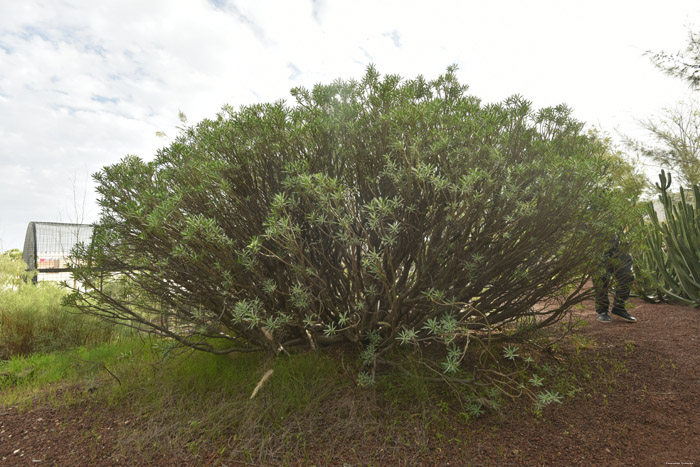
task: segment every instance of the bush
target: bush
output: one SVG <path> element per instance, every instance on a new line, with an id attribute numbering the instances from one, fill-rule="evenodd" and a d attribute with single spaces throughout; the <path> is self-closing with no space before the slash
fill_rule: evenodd
<path id="1" fill-rule="evenodd" d="M 78 310 L 60 305 L 66 293 L 65 289 L 54 283 L 41 283 L 34 285 L 18 250 L 0 254 L 0 359 L 6 359 L 18 355 L 26 355 L 38 352 L 42 353 L 66 349 L 83 345 L 92 345 L 110 340 L 119 329 L 93 317 L 80 314 Z"/>
<path id="2" fill-rule="evenodd" d="M 565 310 L 586 298 L 585 280 L 614 230 L 607 220 L 615 197 L 606 169 L 605 144 L 594 135 L 584 133 L 565 106 L 534 111 L 528 101 L 516 96 L 498 104 L 484 105 L 457 81 L 453 68 L 434 81 L 384 76 L 369 68 L 363 79 L 292 90 L 296 105 L 279 102 L 232 109 L 226 106 L 217 117 L 187 129 L 149 163 L 131 155 L 96 174 L 102 212 L 92 243 L 77 249 L 74 274 L 88 287 L 88 292 L 74 291 L 70 298 L 72 305 L 105 319 L 152 330 L 196 348 L 219 353 L 263 349 L 278 351 L 295 344 L 317 345 L 350 341 L 367 345 L 366 360 L 400 342 L 432 338 L 450 341 L 456 335 L 493 328 L 534 316 L 541 327 L 557 320 Z M 97 285 L 104 271 L 119 271 L 120 293 L 106 293 Z M 213 345 L 211 338 L 224 340 L 225 345 Z"/>

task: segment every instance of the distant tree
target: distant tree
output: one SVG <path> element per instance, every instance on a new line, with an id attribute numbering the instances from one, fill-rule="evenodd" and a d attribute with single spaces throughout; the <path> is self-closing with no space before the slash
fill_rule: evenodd
<path id="1" fill-rule="evenodd" d="M 688 43 L 684 52 L 679 52 L 671 54 L 664 51 L 660 52 L 654 52 L 648 51 L 647 53 L 651 58 L 652 62 L 660 69 L 669 75 L 677 77 L 683 80 L 693 89 L 700 89 L 700 31 L 688 30 Z"/>
<path id="2" fill-rule="evenodd" d="M 696 100 L 691 100 L 686 103 L 679 103 L 676 107 L 665 109 L 661 116 L 648 119 L 640 122 L 642 126 L 654 140 L 656 144 L 649 144 L 628 138 L 626 142 L 628 146 L 643 156 L 658 163 L 662 167 L 676 173 L 680 183 L 686 186 L 691 186 L 700 183 L 700 111 Z"/>
<path id="3" fill-rule="evenodd" d="M 650 184 L 645 174 L 639 171 L 639 166 L 632 160 L 628 154 L 614 145 L 612 138 L 606 135 L 599 130 L 595 129 L 590 132 L 591 136 L 600 139 L 606 149 L 604 156 L 605 164 L 604 171 L 607 175 L 608 180 L 607 184 L 619 192 L 620 199 L 629 205 L 633 205 L 638 202 L 644 192 L 650 188 Z M 627 222 L 633 222 L 633 214 L 629 212 L 631 217 Z"/>
<path id="4" fill-rule="evenodd" d="M 678 104 L 674 107 L 664 109 L 662 115 L 641 121 L 641 125 L 649 134 L 654 142 L 650 144 L 629 138 L 624 139 L 626 144 L 641 155 L 659 164 L 662 168 L 676 173 L 677 179 L 682 185 L 691 186 L 700 182 L 700 113 L 697 100 L 692 98 L 687 102 Z M 673 54 L 662 52 L 655 53 L 650 51 L 646 53 L 657 67 L 669 75 L 680 78 L 695 90 L 700 89 L 700 34 L 689 28 L 688 44 L 684 52 Z"/>
<path id="5" fill-rule="evenodd" d="M 22 252 L 17 249 L 13 249 L 0 253 L 0 289 L 9 287 L 14 288 L 30 280 L 33 275 L 34 274 L 27 271 L 27 265 L 22 260 Z"/>
<path id="6" fill-rule="evenodd" d="M 149 163 L 132 156 L 95 174 L 102 212 L 91 243 L 75 250 L 74 275 L 87 288 L 74 291 L 69 302 L 87 313 L 170 337 L 194 348 L 219 353 L 265 349 L 278 352 L 291 346 L 351 342 L 366 346 L 366 361 L 399 343 L 438 338 L 452 346 L 445 371 L 453 371 L 461 360 L 455 343 L 473 333 L 536 317 L 536 327 L 555 323 L 565 311 L 590 296 L 585 281 L 614 231 L 618 202 L 605 141 L 584 131 L 565 106 L 534 111 L 526 100 L 516 96 L 498 104 L 483 105 L 458 82 L 453 68 L 434 81 L 380 75 L 370 67 L 363 79 L 292 90 L 297 104 L 274 103 L 224 109 L 217 117 L 187 129 Z M 120 271 L 114 279 L 121 287 L 99 287 L 104 271 Z"/>

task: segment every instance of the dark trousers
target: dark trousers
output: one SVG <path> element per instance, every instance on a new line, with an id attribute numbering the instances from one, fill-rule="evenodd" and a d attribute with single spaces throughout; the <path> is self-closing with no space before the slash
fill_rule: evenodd
<path id="1" fill-rule="evenodd" d="M 625 304 L 630 294 L 630 289 L 634 279 L 632 268 L 632 259 L 630 254 L 607 254 L 601 268 L 600 272 L 593 277 L 593 283 L 595 295 L 595 305 L 597 313 L 607 313 L 610 309 L 609 290 L 614 278 L 616 284 L 613 302 L 613 310 L 625 310 Z"/>

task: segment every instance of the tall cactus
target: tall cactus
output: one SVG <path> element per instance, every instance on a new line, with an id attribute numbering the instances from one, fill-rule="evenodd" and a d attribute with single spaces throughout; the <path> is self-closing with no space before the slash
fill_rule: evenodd
<path id="1" fill-rule="evenodd" d="M 659 176 L 660 182 L 655 184 L 659 192 L 659 199 L 662 204 L 666 218 L 664 222 L 660 221 L 651 201 L 647 206 L 647 212 L 650 220 L 647 224 L 646 247 L 639 262 L 649 276 L 654 279 L 655 287 L 668 298 L 676 299 L 695 306 L 700 306 L 700 188 L 696 185 L 692 187 L 694 198 L 689 204 L 684 189 L 680 188 L 680 201 L 674 201 L 668 191 L 671 184 L 671 175 L 662 170 Z"/>

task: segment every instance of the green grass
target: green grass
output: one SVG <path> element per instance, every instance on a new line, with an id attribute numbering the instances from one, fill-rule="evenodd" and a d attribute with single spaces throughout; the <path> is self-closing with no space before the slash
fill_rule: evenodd
<path id="1" fill-rule="evenodd" d="M 0 361 L 0 404 L 7 405 L 14 404 L 29 405 L 37 395 L 50 393 L 54 386 L 72 384 L 90 384 L 95 380 L 101 380 L 110 377 L 110 370 L 119 373 L 125 371 L 131 366 L 122 361 L 124 355 L 135 354 L 140 355 L 142 359 L 148 359 L 148 352 L 145 352 L 144 341 L 133 338 L 111 343 L 106 343 L 92 347 L 82 347 L 49 353 L 36 353 L 25 357 L 16 356 L 4 361 Z"/>
<path id="2" fill-rule="evenodd" d="M 277 357 L 258 353 L 223 356 L 191 351 L 173 351 L 168 341 L 152 338 L 133 338 L 91 347 L 13 358 L 0 364 L 0 405 L 28 406 L 45 403 L 68 408 L 76 404 L 89 404 L 97 410 L 113 410 L 137 421 L 119 432 L 119 445 L 125 456 L 137 453 L 143 461 L 156 463 L 164 455 L 206 463 L 213 456 L 224 464 L 236 461 L 264 464 L 328 463 L 350 457 L 361 463 L 385 463 L 387 459 L 410 463 L 404 448 L 411 446 L 410 452 L 461 439 L 469 424 L 483 416 L 547 416 L 547 406 L 536 412 L 530 399 L 513 401 L 495 388 L 459 388 L 439 383 L 415 354 L 395 355 L 406 363 L 401 367 L 383 367 L 377 374 L 376 385 L 366 390 L 357 386 L 358 357 L 348 353 L 305 352 Z M 602 386 L 604 391 L 612 388 L 616 375 L 625 370 L 620 363 L 598 353 L 595 343 L 571 337 L 558 343 L 556 355 L 521 343 L 507 347 L 497 343 L 491 352 L 502 357 L 499 368 L 512 370 L 514 381 L 531 386 L 534 393 L 560 397 L 563 403 Z M 382 457 L 361 450 L 366 443 L 383 448 Z M 269 369 L 273 372 L 251 400 L 252 392 Z M 65 387 L 81 389 L 77 391 L 64 391 Z M 542 386 L 532 386 L 541 379 Z"/>
<path id="3" fill-rule="evenodd" d="M 0 359 L 6 359 L 16 355 L 29 355 L 35 353 L 44 353 L 81 346 L 92 346 L 121 337 L 125 331 L 92 317 L 80 313 L 76 310 L 62 305 L 61 300 L 66 291 L 54 283 L 42 283 L 35 285 L 28 283 L 23 283 L 13 288 L 0 289 Z"/>
<path id="4" fill-rule="evenodd" d="M 367 392 L 356 388 L 353 379 L 339 370 L 335 360 L 321 353 L 306 353 L 276 358 L 260 354 L 221 356 L 189 351 L 160 360 L 156 345 L 140 349 L 150 355 L 145 358 L 137 351 L 116 361 L 117 351 L 107 355 L 110 368 L 121 381 L 102 375 L 102 379 L 113 381 L 94 395 L 99 404 L 128 411 L 145 422 L 124 432 L 121 442 L 125 451 L 138 452 L 147 460 L 152 456 L 161 456 L 164 444 L 174 456 L 201 456 L 207 453 L 224 451 L 227 456 L 258 461 L 284 456 L 283 452 L 290 452 L 290 460 L 306 453 L 307 435 L 312 432 L 321 415 L 327 422 L 336 424 L 336 433 L 357 429 L 357 413 L 367 412 L 351 394 L 359 394 L 363 401 Z M 250 395 L 268 369 L 274 371 L 252 400 Z M 238 440 L 235 448 L 225 448 L 226 439 Z"/>

